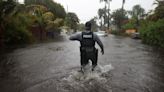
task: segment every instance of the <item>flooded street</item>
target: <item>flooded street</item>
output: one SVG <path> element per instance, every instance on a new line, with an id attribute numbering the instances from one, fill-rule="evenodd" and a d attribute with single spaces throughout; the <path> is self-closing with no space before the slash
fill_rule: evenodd
<path id="1" fill-rule="evenodd" d="M 80 57 L 79 46 L 80 46 L 79 42 L 68 41 L 68 36 L 64 35 L 59 41 L 51 42 L 52 43 L 37 44 L 23 48 L 18 49 L 9 54 L 2 59 L 7 62 L 5 69 L 1 70 L 0 75 L 0 91 L 3 92 L 164 92 L 164 54 L 158 50 L 154 49 L 149 46 L 142 44 L 140 40 L 136 40 L 129 38 L 110 35 L 101 38 L 104 44 L 105 55 L 101 55 L 99 48 L 99 55 L 98 59 L 99 67 L 101 71 L 89 72 L 83 75 L 83 74 L 77 71 L 80 69 Z"/>

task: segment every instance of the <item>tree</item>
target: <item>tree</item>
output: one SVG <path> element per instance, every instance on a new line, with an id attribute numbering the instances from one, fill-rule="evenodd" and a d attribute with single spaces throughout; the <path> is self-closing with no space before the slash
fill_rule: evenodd
<path id="1" fill-rule="evenodd" d="M 27 5 L 36 4 L 42 5 L 46 7 L 48 8 L 46 9 L 49 9 L 56 17 L 63 18 L 64 19 L 66 15 L 66 14 L 65 10 L 61 4 L 57 3 L 52 0 L 25 0 L 25 4 Z"/>
<path id="2" fill-rule="evenodd" d="M 156 0 L 158 6 L 155 8 L 155 13 L 157 18 L 160 19 L 164 18 L 164 1 L 160 0 L 162 1 L 159 0 Z"/>
<path id="3" fill-rule="evenodd" d="M 110 2 L 113 0 L 100 0 L 100 2 L 105 2 L 105 7 L 104 8 L 107 13 L 107 23 L 109 29 L 110 23 Z M 108 9 L 106 9 L 106 4 L 108 7 Z"/>
<path id="4" fill-rule="evenodd" d="M 80 31 L 84 31 L 85 29 L 85 24 L 81 23 L 79 24 L 78 25 L 78 30 Z"/>
<path id="5" fill-rule="evenodd" d="M 13 0 L 9 0 L 5 1 L 0 1 L 0 24 L 2 28 L 3 22 L 4 22 L 6 18 L 4 17 L 6 17 L 12 13 L 14 11 L 16 4 Z"/>
<path id="6" fill-rule="evenodd" d="M 156 10 L 151 10 L 154 12 L 150 12 L 154 14 L 149 15 L 148 16 L 145 20 L 142 20 L 140 28 L 140 34 L 142 39 L 142 43 L 143 42 L 147 44 L 155 46 L 164 48 L 164 1 L 162 0 L 155 0 L 155 3 L 153 3 L 157 5 L 155 9 Z"/>
<path id="7" fill-rule="evenodd" d="M 134 18 L 136 21 L 136 28 L 138 28 L 139 24 L 139 20 L 143 18 L 143 16 L 145 13 L 144 7 L 143 9 L 140 5 L 135 5 L 134 7 L 133 5 L 132 11 L 129 11 L 129 13 L 133 19 Z"/>
<path id="8" fill-rule="evenodd" d="M 70 27 L 72 29 L 76 32 L 77 28 L 77 24 L 79 23 L 79 19 L 77 15 L 75 13 L 71 12 L 70 12 L 66 15 L 65 22 L 66 26 Z"/>
<path id="9" fill-rule="evenodd" d="M 122 5 L 122 11 L 124 8 L 125 0 L 123 0 Z"/>
<path id="10" fill-rule="evenodd" d="M 98 26 L 96 22 L 97 18 L 98 17 L 95 17 L 90 20 L 92 26 L 91 27 L 91 31 L 97 31 Z"/>
<path id="11" fill-rule="evenodd" d="M 18 0 L 1 0 L 0 3 L 0 33 L 1 31 L 0 36 L 0 40 L 3 39 L 3 43 L 5 46 L 9 46 L 21 44 L 30 42 L 31 36 L 30 32 L 27 29 L 29 22 L 30 21 L 26 18 L 26 14 L 22 11 L 24 10 L 21 10 L 25 8 L 24 5 L 19 4 L 17 1 Z M 1 44 L 2 42 L 2 41 L 0 42 Z"/>
<path id="12" fill-rule="evenodd" d="M 103 26 L 104 28 L 107 23 L 108 23 L 106 9 L 104 8 L 100 9 L 99 8 L 98 13 L 100 21 L 100 28 L 103 29 Z"/>
<path id="13" fill-rule="evenodd" d="M 100 20 L 100 28 L 102 28 L 103 22 L 103 13 L 104 15 L 103 9 L 99 9 L 98 11 L 98 15 Z"/>
<path id="14" fill-rule="evenodd" d="M 7 17 L 14 15 L 12 14 L 16 6 L 16 2 L 15 4 L 14 0 L 10 0 L 4 1 L 5 0 L 0 0 L 0 45 L 1 47 L 3 45 L 3 41 L 2 41 L 4 38 L 4 33 L 5 27 L 7 24 L 8 19 L 7 21 L 8 18 Z"/>
<path id="15" fill-rule="evenodd" d="M 53 30 L 57 31 L 58 28 L 62 26 L 63 26 L 64 23 L 62 18 L 57 17 L 50 11 L 44 6 L 42 5 L 28 5 L 27 7 L 26 5 L 27 12 L 31 15 L 31 19 L 32 17 L 34 21 L 33 20 L 33 25 L 37 25 L 40 29 L 40 40 L 42 40 L 43 36 L 43 32 L 45 31 L 49 31 L 49 32 Z"/>
<path id="16" fill-rule="evenodd" d="M 35 24 L 38 25 L 39 29 L 40 27 L 40 39 L 42 42 L 43 35 L 43 31 L 45 31 L 46 25 L 46 21 L 44 19 L 44 15 L 47 11 L 48 13 L 48 10 L 45 6 L 41 5 L 29 5 L 28 4 L 27 9 L 29 12 L 30 14 L 31 12 L 31 15 L 35 16 L 36 19 Z"/>
<path id="17" fill-rule="evenodd" d="M 132 11 L 129 11 L 129 14 L 134 18 L 136 18 L 141 19 L 145 13 L 144 7 L 143 9 L 140 5 L 135 5 L 134 7 L 133 5 Z"/>
<path id="18" fill-rule="evenodd" d="M 125 10 L 122 11 L 122 9 L 118 9 L 112 13 L 113 23 L 116 24 L 120 30 L 123 23 L 124 24 L 125 21 L 128 20 L 127 13 Z M 123 12 L 123 13 L 122 13 Z"/>
<path id="19" fill-rule="evenodd" d="M 153 4 L 157 5 L 157 6 L 154 11 L 154 14 L 151 15 L 147 18 L 154 21 L 160 20 L 158 19 L 163 19 L 164 17 L 164 1 L 160 0 L 155 0 L 155 3 Z"/>

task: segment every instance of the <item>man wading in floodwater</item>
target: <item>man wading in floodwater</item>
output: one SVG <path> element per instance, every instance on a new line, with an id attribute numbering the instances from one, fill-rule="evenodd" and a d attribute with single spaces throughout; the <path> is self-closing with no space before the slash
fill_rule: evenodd
<path id="1" fill-rule="evenodd" d="M 80 46 L 81 62 L 81 71 L 84 72 L 84 68 L 89 62 L 90 59 L 92 62 L 92 71 L 94 71 L 94 69 L 97 65 L 98 55 L 98 49 L 95 48 L 95 42 L 97 42 L 101 49 L 102 56 L 104 53 L 104 49 L 103 45 L 101 41 L 97 35 L 95 33 L 91 32 L 91 24 L 90 22 L 86 22 L 85 27 L 86 30 L 83 32 L 75 34 L 70 37 L 70 40 L 75 40 L 80 41 L 81 46 Z"/>

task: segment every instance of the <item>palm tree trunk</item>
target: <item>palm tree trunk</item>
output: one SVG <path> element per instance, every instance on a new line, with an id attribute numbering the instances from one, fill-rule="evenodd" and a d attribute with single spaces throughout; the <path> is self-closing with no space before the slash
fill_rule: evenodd
<path id="1" fill-rule="evenodd" d="M 109 30 L 110 22 L 109 20 L 111 19 L 109 18 L 110 16 L 110 0 L 108 3 L 108 28 Z"/>
<path id="2" fill-rule="evenodd" d="M 122 5 L 122 11 L 124 8 L 125 0 L 123 0 Z"/>

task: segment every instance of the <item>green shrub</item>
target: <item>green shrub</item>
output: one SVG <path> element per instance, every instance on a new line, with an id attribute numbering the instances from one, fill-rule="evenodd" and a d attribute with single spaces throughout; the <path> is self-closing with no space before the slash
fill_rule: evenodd
<path id="1" fill-rule="evenodd" d="M 120 32 L 117 30 L 113 30 L 112 29 L 111 34 L 117 35 L 120 35 Z"/>
<path id="2" fill-rule="evenodd" d="M 29 24 L 29 22 L 25 15 L 18 14 L 18 15 L 13 16 L 9 18 L 7 23 L 5 27 L 4 36 L 4 41 L 7 46 L 12 45 L 24 44 L 32 42 L 31 41 L 32 35 L 27 29 L 27 28 Z"/>
<path id="3" fill-rule="evenodd" d="M 130 21 L 129 19 L 129 22 L 123 25 L 122 28 L 124 30 L 131 29 L 135 29 L 136 27 L 136 20 L 135 19 L 131 19 Z"/>
<path id="4" fill-rule="evenodd" d="M 142 24 L 142 27 L 140 29 L 141 39 L 142 37 L 143 42 L 148 44 L 157 46 L 162 47 L 164 47 L 164 19 L 161 19 L 156 22 L 151 22 L 153 21 L 148 22 L 148 21 Z"/>
<path id="5" fill-rule="evenodd" d="M 135 29 L 135 24 L 133 23 L 128 23 L 122 26 L 123 31 L 124 30 L 131 29 Z"/>

